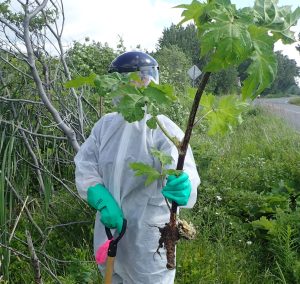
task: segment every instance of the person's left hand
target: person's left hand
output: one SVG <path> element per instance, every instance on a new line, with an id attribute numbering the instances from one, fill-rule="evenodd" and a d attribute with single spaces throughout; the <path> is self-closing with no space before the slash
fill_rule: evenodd
<path id="1" fill-rule="evenodd" d="M 179 176 L 171 175 L 169 175 L 167 181 L 166 185 L 162 188 L 162 193 L 167 199 L 171 201 L 175 201 L 179 206 L 183 206 L 187 205 L 189 197 L 190 197 L 191 189 L 191 182 L 190 182 L 188 174 L 184 172 L 182 172 Z"/>

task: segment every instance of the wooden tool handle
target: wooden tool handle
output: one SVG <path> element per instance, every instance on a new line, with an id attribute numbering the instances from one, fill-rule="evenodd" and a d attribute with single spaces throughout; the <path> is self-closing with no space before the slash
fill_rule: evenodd
<path id="1" fill-rule="evenodd" d="M 114 266 L 114 257 L 109 257 L 108 255 L 106 263 L 106 269 L 105 273 L 104 284 L 111 284 L 112 282 L 112 277 Z"/>

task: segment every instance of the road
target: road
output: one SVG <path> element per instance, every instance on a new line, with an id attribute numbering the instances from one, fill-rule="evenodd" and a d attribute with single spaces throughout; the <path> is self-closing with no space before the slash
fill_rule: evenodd
<path id="1" fill-rule="evenodd" d="M 257 104 L 266 107 L 272 112 L 276 113 L 277 114 L 286 120 L 290 126 L 295 128 L 296 130 L 300 131 L 300 106 L 293 105 L 288 103 L 289 98 L 272 98 L 268 99 L 260 98 L 255 100 L 255 104 Z"/>

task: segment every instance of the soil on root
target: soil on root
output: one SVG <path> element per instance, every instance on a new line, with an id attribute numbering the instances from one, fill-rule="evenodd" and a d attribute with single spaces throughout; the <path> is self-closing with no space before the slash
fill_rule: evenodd
<path id="1" fill-rule="evenodd" d="M 188 223 L 184 220 L 178 220 L 178 222 L 175 226 L 170 223 L 166 223 L 164 227 L 160 228 L 161 227 L 158 227 L 161 236 L 160 236 L 158 248 L 157 247 L 156 253 L 160 254 L 159 250 L 163 247 L 166 251 L 167 259 L 167 263 L 166 267 L 170 270 L 175 269 L 176 265 L 175 264 L 175 248 L 178 241 L 182 238 L 190 240 L 195 238 L 196 234 L 196 231 L 194 227 L 191 223 Z"/>

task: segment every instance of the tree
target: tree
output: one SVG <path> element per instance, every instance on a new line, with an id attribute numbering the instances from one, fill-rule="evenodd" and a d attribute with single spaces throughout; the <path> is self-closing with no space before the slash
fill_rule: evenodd
<path id="1" fill-rule="evenodd" d="M 164 28 L 162 37 L 158 41 L 158 49 L 156 54 L 160 54 L 160 49 L 167 48 L 171 46 L 177 46 L 184 53 L 187 58 L 191 58 L 191 65 L 187 67 L 189 68 L 193 65 L 197 66 L 202 70 L 207 62 L 208 59 L 205 57 L 200 58 L 200 51 L 201 41 L 197 35 L 198 31 L 197 27 L 193 24 L 189 24 L 185 27 L 180 25 L 176 25 L 172 24 L 169 28 Z M 228 94 L 236 93 L 238 88 L 237 84 L 238 80 L 238 75 L 236 67 L 232 66 L 230 69 L 224 70 L 212 75 L 208 84 L 207 90 L 217 95 Z M 159 56 L 159 64 L 162 59 Z M 199 79 L 195 81 L 199 84 Z"/>
<path id="2" fill-rule="evenodd" d="M 236 67 L 231 67 L 227 69 L 211 75 L 210 80 L 207 86 L 206 90 L 216 95 L 227 95 L 234 94 L 238 93 L 239 86 L 238 85 L 238 72 Z"/>
<path id="3" fill-rule="evenodd" d="M 89 38 L 85 38 L 85 43 L 73 42 L 73 46 L 67 50 L 66 62 L 70 68 L 73 77 L 78 76 L 88 76 L 93 73 L 101 75 L 106 74 L 109 66 L 112 61 L 116 56 L 117 53 L 105 43 L 104 45 L 99 42 L 91 41 L 93 42 L 89 43 Z M 110 107 L 103 97 L 99 97 L 93 96 L 94 92 L 87 89 L 85 91 L 85 96 L 88 100 L 91 106 L 96 106 L 97 112 L 97 116 L 100 117 L 104 114 L 104 110 Z M 121 38 L 120 39 L 119 47 L 123 52 L 123 42 Z"/>
<path id="4" fill-rule="evenodd" d="M 103 45 L 99 42 L 92 41 L 90 44 L 87 38 L 85 43 L 74 42 L 72 47 L 68 49 L 66 59 L 67 63 L 71 68 L 72 73 L 76 76 L 87 76 L 94 73 L 101 75 L 107 73 L 110 62 L 117 56 L 113 49 L 109 47 L 107 43 Z"/>
<path id="5" fill-rule="evenodd" d="M 300 90 L 294 78 L 300 76 L 300 67 L 298 67 L 296 61 L 288 58 L 288 56 L 284 55 L 280 52 L 276 52 L 276 54 L 278 65 L 277 70 L 277 74 L 274 81 L 271 86 L 267 89 L 265 90 L 264 95 L 269 94 L 274 94 L 281 93 L 284 95 L 288 93 L 300 94 Z"/>
<path id="6" fill-rule="evenodd" d="M 188 115 L 188 106 L 190 102 L 191 98 L 188 97 L 187 90 L 191 84 L 191 80 L 187 73 L 188 69 L 192 66 L 192 60 L 176 45 L 170 45 L 167 47 L 165 46 L 160 49 L 153 55 L 159 64 L 160 80 L 160 84 L 169 84 L 173 86 L 176 94 L 179 100 L 170 106 L 165 107 L 160 105 L 160 111 L 165 114 L 179 125 L 182 126 L 184 122 L 182 118 L 183 115 Z"/>
<path id="7" fill-rule="evenodd" d="M 71 80 L 71 75 L 65 60 L 65 55 L 62 44 L 62 36 L 63 26 L 59 26 L 59 15 L 62 15 L 62 25 L 64 22 L 64 15 L 62 2 L 56 4 L 50 1 L 50 5 L 47 6 L 49 0 L 44 0 L 40 5 L 38 1 L 34 2 L 25 1 L 24 3 L 19 1 L 21 12 L 12 12 L 8 5 L 11 1 L 6 1 L 0 5 L 1 43 L 0 49 L 3 52 L 12 56 L 18 61 L 22 61 L 26 63 L 28 68 L 28 73 L 23 73 L 33 81 L 36 87 L 37 93 L 54 120 L 57 126 L 66 136 L 76 152 L 79 148 L 79 143 L 72 125 L 66 122 L 63 112 L 59 112 L 50 99 L 51 88 L 55 94 L 58 90 L 53 87 L 53 78 L 50 77 L 58 75 L 50 73 L 50 69 L 49 62 L 47 58 L 49 54 L 46 49 L 46 45 L 51 45 L 55 47 L 58 54 L 57 66 L 59 64 L 60 78 L 64 80 Z M 83 136 L 83 129 L 81 99 L 76 93 L 74 89 L 69 92 L 75 99 L 77 107 L 77 119 L 79 123 L 79 127 L 77 133 Z M 3 56 L 0 59 L 10 65 L 18 72 L 18 68 L 15 64 L 10 64 Z M 68 117 L 70 111 L 65 109 L 65 113 Z"/>
<path id="8" fill-rule="evenodd" d="M 162 83 L 167 84 L 171 84 L 177 88 L 182 91 L 190 82 L 190 79 L 187 73 L 188 69 L 192 66 L 192 60 L 176 45 L 167 45 L 169 46 L 164 46 L 155 53 L 154 55 L 156 59 L 159 63 L 160 69 L 160 79 Z"/>
<path id="9" fill-rule="evenodd" d="M 21 205 L 31 225 L 42 238 L 46 237 L 43 232 L 33 219 L 30 211 L 26 206 L 26 201 L 39 197 L 40 205 L 45 206 L 45 212 L 49 207 L 49 203 L 55 184 L 74 194 L 62 175 L 62 159 L 64 163 L 64 172 L 66 172 L 80 144 L 84 139 L 84 130 L 87 119 L 83 112 L 83 94 L 78 94 L 75 89 L 66 89 L 63 84 L 71 78 L 71 73 L 65 59 L 65 53 L 62 43 L 62 35 L 64 19 L 63 5 L 61 1 L 14 1 L 18 7 L 10 5 L 10 0 L 0 2 L 0 111 L 1 115 L 0 124 L 1 141 L 0 146 L 0 219 L 1 234 L 0 238 L 1 248 L 1 273 L 8 282 L 10 272 L 9 268 L 11 256 L 11 251 L 15 251 L 11 246 L 11 240 L 15 232 L 13 227 Z M 40 263 L 38 260 L 33 266 L 36 277 L 40 280 Z M 28 245 L 32 253 L 34 249 L 28 238 Z M 49 52 L 50 47 L 55 50 L 54 54 Z M 23 195 L 29 198 L 23 199 Z"/>
<path id="10" fill-rule="evenodd" d="M 177 46 L 185 53 L 188 58 L 191 58 L 192 64 L 196 65 L 202 69 L 203 63 L 199 56 L 200 54 L 200 42 L 197 36 L 197 27 L 193 24 L 189 24 L 185 27 L 173 24 L 168 28 L 163 29 L 162 37 L 158 41 L 157 48 L 158 50 L 164 47 Z"/>

